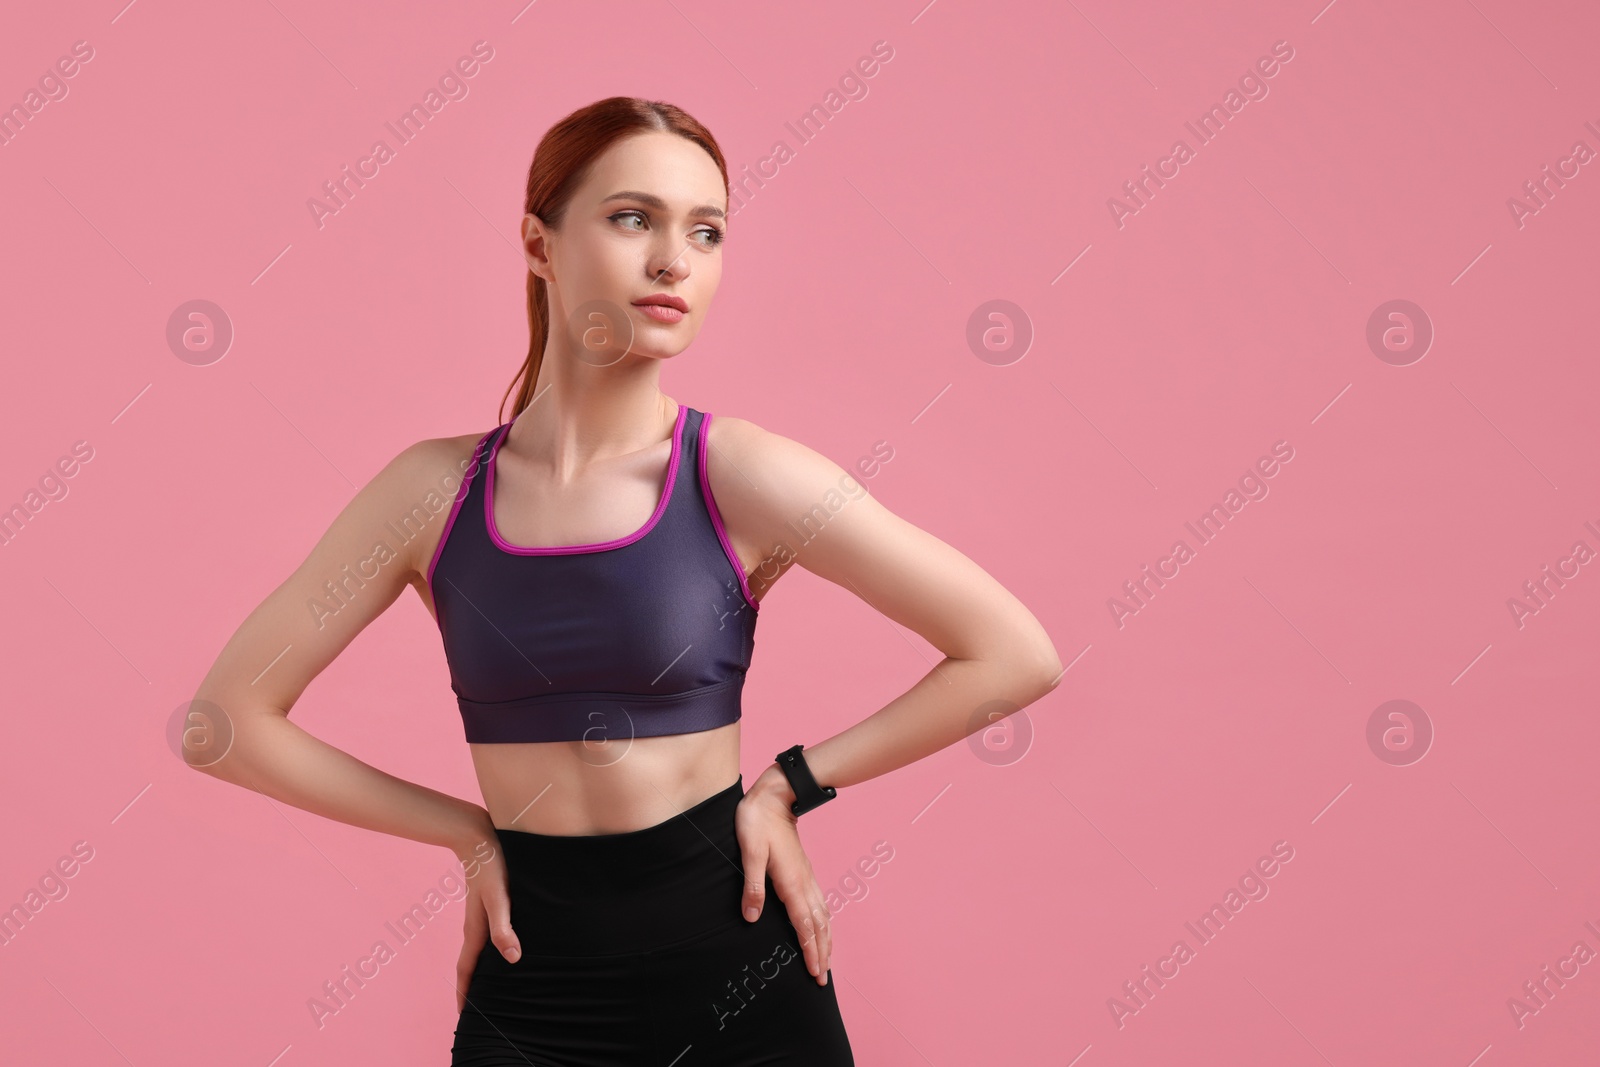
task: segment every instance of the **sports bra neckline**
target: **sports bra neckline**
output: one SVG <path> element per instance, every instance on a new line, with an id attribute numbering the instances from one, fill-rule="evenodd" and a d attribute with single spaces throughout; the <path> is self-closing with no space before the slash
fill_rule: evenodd
<path id="1" fill-rule="evenodd" d="M 656 527 L 666 512 L 671 501 L 682 457 L 682 441 L 688 406 L 680 402 L 672 434 L 665 481 L 658 503 L 644 525 L 630 534 L 607 541 L 565 546 L 524 546 L 511 543 L 500 534 L 494 518 L 494 490 L 498 451 L 509 433 L 511 423 L 506 423 L 495 436 L 484 464 L 484 521 L 491 541 L 500 551 L 514 555 L 545 555 L 597 553 L 623 547 L 642 539 Z"/>

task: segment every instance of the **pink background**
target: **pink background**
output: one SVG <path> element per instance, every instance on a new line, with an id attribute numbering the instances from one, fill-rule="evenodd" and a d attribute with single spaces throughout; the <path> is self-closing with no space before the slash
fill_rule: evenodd
<path id="1" fill-rule="evenodd" d="M 850 465 L 882 439 L 895 449 L 871 492 L 991 571 L 1039 615 L 1071 670 L 1008 741 L 959 746 L 851 790 L 804 822 L 818 879 L 855 897 L 835 915 L 834 976 L 860 1064 L 1572 1064 L 1592 1062 L 1600 1032 L 1600 959 L 1518 1025 L 1506 1003 L 1581 942 L 1600 953 L 1595 690 L 1600 567 L 1591 561 L 1520 627 L 1507 603 L 1580 542 L 1600 550 L 1594 323 L 1600 165 L 1592 161 L 1519 227 L 1506 202 L 1581 141 L 1600 151 L 1599 18 L 1590 4 L 1514 3 L 1113 5 L 623 3 L 134 5 L 98 5 L 29 5 L 0 37 L 0 103 L 10 106 L 81 39 L 94 56 L 0 153 L 7 384 L 0 421 L 0 503 L 9 508 L 82 439 L 94 455 L 0 555 L 7 669 L 0 905 L 18 903 L 79 840 L 94 854 L 0 954 L 5 1063 L 447 1063 L 462 909 L 455 902 L 320 1029 L 306 1003 L 447 872 L 449 853 L 326 820 L 188 771 L 168 748 L 166 726 L 240 619 L 292 570 L 360 484 L 415 439 L 486 430 L 527 345 L 516 233 L 525 170 L 539 135 L 574 108 L 619 92 L 675 101 L 714 129 L 734 170 L 757 165 L 780 139 L 795 153 L 733 218 L 723 290 L 702 338 L 663 373 L 667 393 L 700 409 L 748 418 Z M 797 570 L 764 605 L 745 717 L 747 783 L 780 747 L 824 739 L 879 708 L 929 670 L 938 653 L 843 590 Z M 478 799 L 436 628 L 409 592 L 310 688 L 294 717 L 316 735 L 396 775 Z M 495 53 L 454 101 L 320 230 L 305 204 L 480 39 Z M 219 304 L 237 331 L 230 351 L 207 367 L 180 362 L 164 336 L 173 310 L 197 297 Z M 1394 298 L 1419 305 L 1436 334 L 1422 359 L 1392 366 L 1367 345 L 1368 317 Z M 1420 706 L 1434 734 L 1424 759 L 1394 766 L 1367 742 L 1374 710 L 1397 698 Z M 1215 541 L 1200 548 L 1187 529 L 1281 440 L 1294 452 Z M 1281 40 L 1294 51 L 1214 142 L 1200 146 L 1187 128 Z M 1294 854 L 1209 945 L 1185 930 L 1281 840 Z M 980 360 L 966 339 L 973 314 L 996 298 L 1018 306 L 1032 345 Z M 789 127 L 880 42 L 894 53 L 808 144 Z M 1181 137 L 1196 155 L 1119 229 L 1106 204 Z M 1197 553 L 1121 627 L 1107 603 L 1182 537 Z M 1120 1027 L 1107 1003 L 1182 938 L 1195 955 Z M 894 858 L 858 884 L 847 876 L 883 840 Z"/>

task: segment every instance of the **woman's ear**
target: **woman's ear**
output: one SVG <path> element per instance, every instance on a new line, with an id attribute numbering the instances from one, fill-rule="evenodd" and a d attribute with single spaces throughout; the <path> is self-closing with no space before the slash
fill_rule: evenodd
<path id="1" fill-rule="evenodd" d="M 523 216 L 521 228 L 524 257 L 530 271 L 548 283 L 554 282 L 550 261 L 550 238 L 552 234 L 538 216 L 530 213 Z"/>

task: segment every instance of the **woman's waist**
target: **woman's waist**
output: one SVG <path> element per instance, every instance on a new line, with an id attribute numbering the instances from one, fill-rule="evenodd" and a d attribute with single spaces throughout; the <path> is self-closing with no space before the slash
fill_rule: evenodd
<path id="1" fill-rule="evenodd" d="M 642 829 L 596 834 L 547 834 L 496 827 L 500 858 L 505 863 L 514 924 L 527 952 L 548 955 L 598 955 L 646 950 L 707 933 L 738 921 L 743 885 L 742 859 L 735 826 L 736 809 L 745 792 L 742 774 L 734 782 Z"/>
<path id="2" fill-rule="evenodd" d="M 665 792 L 659 783 L 672 775 L 631 774 L 613 766 L 608 773 L 589 765 L 584 773 L 591 776 L 607 775 L 606 786 L 619 786 L 574 797 L 561 813 L 554 813 L 562 792 L 573 794 L 577 786 L 552 779 L 534 800 L 508 821 L 495 820 L 495 831 L 526 856 L 607 855 L 643 856 L 646 850 L 663 845 L 671 855 L 678 845 L 732 828 L 732 816 L 744 794 L 743 776 L 734 765 L 726 774 L 695 774 L 692 780 Z M 640 764 L 647 762 L 647 754 L 632 752 Z M 536 808 L 544 807 L 543 818 L 534 818 Z M 733 782 L 719 784 L 731 773 Z"/>
<path id="3" fill-rule="evenodd" d="M 483 802 L 495 827 L 541 837 L 601 837 L 653 827 L 729 787 L 740 774 L 740 726 L 736 721 L 715 729 L 613 740 L 597 739 L 534 743 L 473 744 L 470 750 Z"/>

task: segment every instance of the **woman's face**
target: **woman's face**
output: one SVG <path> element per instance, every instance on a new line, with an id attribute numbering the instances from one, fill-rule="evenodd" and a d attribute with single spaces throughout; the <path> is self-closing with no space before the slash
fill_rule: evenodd
<path id="1" fill-rule="evenodd" d="M 529 265 L 548 285 L 552 338 L 562 329 L 580 357 L 597 365 L 612 365 L 631 355 L 665 359 L 683 350 L 696 337 L 720 281 L 722 264 L 721 243 L 726 230 L 726 197 L 720 169 L 701 147 L 676 134 L 653 131 L 626 137 L 599 156 L 572 197 L 558 231 L 552 231 L 532 214 L 523 219 L 524 250 Z M 676 312 L 648 301 L 676 297 L 684 310 Z"/>

